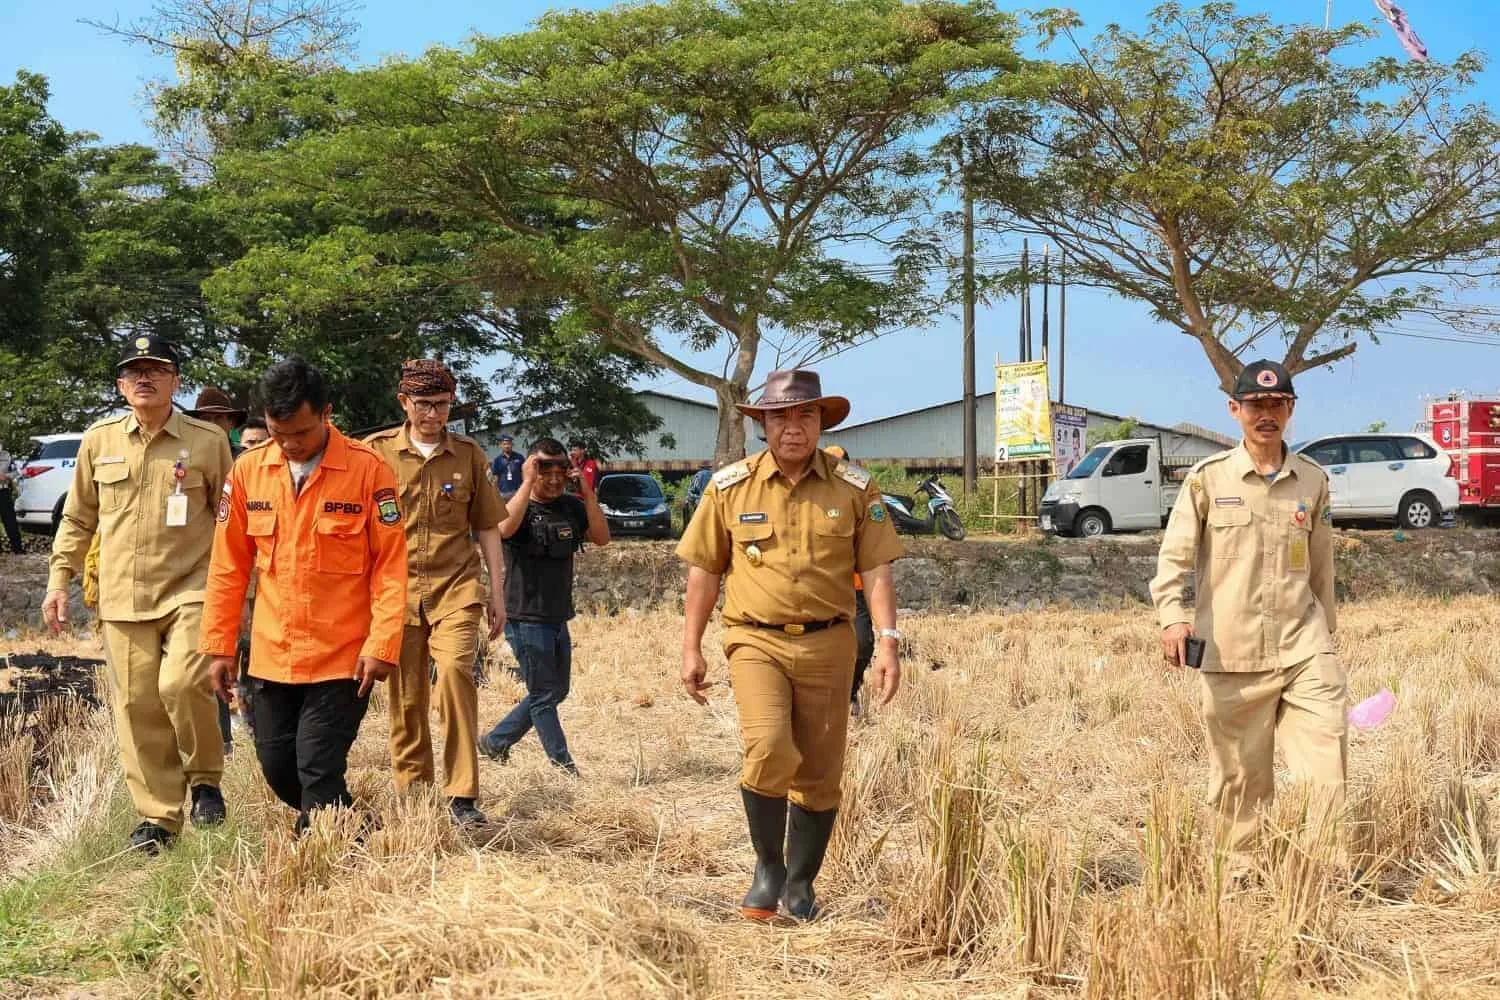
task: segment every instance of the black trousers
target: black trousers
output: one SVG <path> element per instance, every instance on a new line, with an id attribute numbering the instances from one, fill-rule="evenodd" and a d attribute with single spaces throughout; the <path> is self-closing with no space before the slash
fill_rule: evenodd
<path id="1" fill-rule="evenodd" d="M 0 490 L 0 524 L 3 528 L 12 552 L 19 555 L 23 550 L 23 543 L 14 505 L 15 490 L 9 486 L 2 486 Z"/>
<path id="2" fill-rule="evenodd" d="M 346 782 L 347 758 L 368 706 L 368 697 L 358 697 L 358 684 L 351 679 L 304 684 L 288 684 L 251 677 L 248 681 L 255 722 L 253 739 L 264 778 L 277 797 L 304 817 L 314 809 L 353 804 Z"/>
<path id="3" fill-rule="evenodd" d="M 872 660 L 875 646 L 872 620 L 868 604 L 862 591 L 856 591 L 856 612 L 853 624 L 856 636 L 857 648 L 851 695 L 851 700 L 857 699 L 866 672 Z"/>

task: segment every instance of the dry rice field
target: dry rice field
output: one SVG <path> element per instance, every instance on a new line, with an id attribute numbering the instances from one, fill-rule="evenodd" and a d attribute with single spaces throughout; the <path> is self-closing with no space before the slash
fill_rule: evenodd
<path id="1" fill-rule="evenodd" d="M 1262 870 L 1249 884 L 1227 883 L 1213 857 L 1201 798 L 1205 768 L 1194 676 L 1161 668 L 1148 613 L 1060 611 L 1002 616 L 913 615 L 902 623 L 912 642 L 898 701 L 854 725 L 840 825 L 819 885 L 827 916 L 810 926 L 752 926 L 736 915 L 752 862 L 735 787 L 739 746 L 721 659 L 711 662 L 714 696 L 707 710 L 690 704 L 675 685 L 681 616 L 668 612 L 576 621 L 574 691 L 562 715 L 584 779 L 575 782 L 547 767 L 533 739 L 505 766 L 481 762 L 489 829 L 472 838 L 451 829 L 436 796 L 397 797 L 390 785 L 383 710 L 371 711 L 351 762 L 354 791 L 379 817 L 380 829 L 362 844 L 326 816 L 301 843 L 289 837 L 290 816 L 265 790 L 243 739 L 225 778 L 232 821 L 219 832 L 187 832 L 172 853 L 154 860 L 118 853 L 133 822 L 104 716 L 79 711 L 54 720 L 50 734 L 0 733 L 0 997 L 739 997 L 1088 997 L 1093 998 L 1500 997 L 1500 656 L 1493 601 L 1388 601 L 1345 608 L 1340 643 L 1355 699 L 1390 686 L 1399 706 L 1384 727 L 1352 737 L 1348 838 L 1336 844 L 1299 827 L 1294 789 L 1267 818 Z M 497 656 L 481 713 L 491 723 L 518 693 Z M 89 653 L 88 645 L 28 638 L 10 649 Z"/>

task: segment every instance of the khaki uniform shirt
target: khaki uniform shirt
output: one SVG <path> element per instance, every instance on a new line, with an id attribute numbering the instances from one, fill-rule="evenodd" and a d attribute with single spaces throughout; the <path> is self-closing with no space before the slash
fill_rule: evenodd
<path id="1" fill-rule="evenodd" d="M 480 554 L 469 532 L 496 528 L 506 513 L 496 488 L 487 476 L 489 464 L 483 448 L 471 438 L 449 433 L 428 459 L 412 443 L 405 425 L 374 434 L 365 441 L 393 468 L 400 490 L 408 550 L 407 624 L 420 624 L 423 613 L 433 623 L 455 612 L 484 603 Z"/>
<path id="2" fill-rule="evenodd" d="M 725 579 L 724 623 L 732 625 L 753 621 L 773 625 L 852 619 L 855 608 L 854 573 L 869 571 L 899 558 L 904 552 L 877 488 L 867 471 L 837 460 L 818 449 L 807 474 L 794 486 L 782 475 L 768 451 L 716 471 L 676 550 L 682 560 Z"/>
<path id="3" fill-rule="evenodd" d="M 1197 635 L 1208 640 L 1202 670 L 1235 672 L 1266 671 L 1293 666 L 1316 655 L 1333 652 L 1332 634 L 1336 627 L 1331 509 L 1327 476 L 1317 464 L 1290 451 L 1273 483 L 1258 473 L 1243 445 L 1200 462 L 1187 477 L 1169 520 L 1151 590 L 1162 628 L 1192 621 Z M 1195 614 L 1185 609 L 1183 595 L 1189 573 L 1196 573 Z"/>
<path id="4" fill-rule="evenodd" d="M 163 617 L 182 605 L 203 602 L 220 490 L 232 464 L 228 439 L 219 427 L 174 411 L 160 432 L 146 441 L 133 412 L 100 421 L 87 430 L 81 444 L 50 561 L 49 590 L 65 590 L 71 577 L 82 572 L 95 530 L 101 535 L 99 595 L 99 618 L 106 621 L 148 621 Z M 186 524 L 167 526 L 168 500 L 178 489 L 175 467 L 180 460 L 186 470 L 180 489 L 187 498 Z"/>

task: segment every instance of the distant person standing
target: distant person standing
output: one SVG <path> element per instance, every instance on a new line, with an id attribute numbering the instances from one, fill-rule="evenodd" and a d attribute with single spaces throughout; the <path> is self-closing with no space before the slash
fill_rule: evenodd
<path id="1" fill-rule="evenodd" d="M 23 542 L 14 506 L 17 480 L 11 456 L 4 446 L 0 444 L 0 523 L 3 527 L 12 554 L 21 554 L 24 550 Z"/>
<path id="2" fill-rule="evenodd" d="M 371 686 L 387 677 L 399 661 L 406 604 L 407 550 L 394 474 L 378 453 L 333 428 L 327 386 L 318 369 L 295 357 L 272 366 L 261 379 L 260 394 L 273 442 L 247 452 L 234 467 L 220 499 L 200 649 L 211 657 L 214 689 L 225 702 L 233 696 L 242 611 L 253 569 L 258 578 L 249 684 L 257 756 L 266 782 L 278 798 L 297 812 L 294 830 L 305 831 L 315 810 L 353 805 L 346 779 L 348 756 L 366 711 Z"/>
<path id="3" fill-rule="evenodd" d="M 514 746 L 533 726 L 551 764 L 578 775 L 556 710 L 570 691 L 572 646 L 568 623 L 576 615 L 573 601 L 574 555 L 586 541 L 600 547 L 611 541 L 608 525 L 591 484 L 568 458 L 560 442 L 546 437 L 533 444 L 524 466 L 522 487 L 508 503 L 507 516 L 500 528 L 504 540 L 506 621 L 505 634 L 519 665 L 528 694 L 478 742 L 480 753 L 506 763 Z M 580 495 L 566 493 L 570 478 L 577 481 Z"/>
<path id="4" fill-rule="evenodd" d="M 1336 622 L 1332 520 L 1328 477 L 1319 465 L 1285 447 L 1284 435 L 1297 403 L 1291 377 L 1280 364 L 1260 360 L 1243 368 L 1228 407 L 1243 433 L 1241 445 L 1198 463 L 1185 480 L 1166 529 L 1151 590 L 1161 626 L 1162 655 L 1172 665 L 1190 665 L 1186 644 L 1195 637 L 1205 641 L 1199 677 L 1211 762 L 1211 799 L 1220 814 L 1219 839 L 1229 854 L 1232 875 L 1249 872 L 1260 809 L 1271 803 L 1275 792 L 1274 751 L 1279 743 L 1293 776 L 1311 786 L 1314 821 L 1336 823 L 1342 810 L 1347 759 L 1345 671 L 1333 653 Z M 1190 574 L 1196 581 L 1195 609 L 1186 608 L 1185 591 Z"/>
<path id="5" fill-rule="evenodd" d="M 186 411 L 188 415 L 213 424 L 222 429 L 230 442 L 232 454 L 236 459 L 243 449 L 242 445 L 235 442 L 234 433 L 245 421 L 248 412 L 244 409 L 235 407 L 227 393 L 215 387 L 205 387 L 198 395 L 193 408 Z"/>
<path id="6" fill-rule="evenodd" d="M 578 481 L 586 481 L 590 492 L 597 491 L 600 474 L 599 464 L 596 460 L 588 456 L 585 443 L 579 439 L 574 439 L 569 446 L 569 458 L 576 472 Z"/>
<path id="7" fill-rule="evenodd" d="M 242 450 L 250 450 L 266 443 L 270 437 L 264 418 L 256 416 L 248 419 L 240 433 L 240 442 Z"/>
<path id="8" fill-rule="evenodd" d="M 524 457 L 514 451 L 512 435 L 507 434 L 500 437 L 500 452 L 492 462 L 492 471 L 496 486 L 502 499 L 507 501 L 521 488 Z"/>
<path id="9" fill-rule="evenodd" d="M 220 824 L 227 815 L 220 788 L 223 754 L 207 659 L 197 649 L 214 526 L 214 510 L 232 463 L 228 441 L 218 427 L 173 411 L 173 397 L 180 384 L 178 355 L 171 344 L 155 336 L 138 336 L 117 364 L 118 387 L 129 408 L 126 413 L 97 422 L 84 434 L 53 549 L 44 618 L 55 632 L 67 621 L 68 583 L 82 569 L 96 531 L 101 537 L 98 613 L 111 683 L 111 705 L 127 786 L 141 822 L 130 835 L 130 846 L 153 854 L 171 843 L 183 826 L 183 799 L 191 791 L 191 820 L 197 825 Z"/>
<path id="10" fill-rule="evenodd" d="M 407 417 L 404 425 L 377 433 L 366 440 L 395 473 L 405 518 L 409 576 L 401 662 L 389 679 L 390 751 L 398 789 L 434 782 L 434 760 L 430 729 L 430 703 L 435 687 L 443 739 L 444 791 L 454 823 L 468 828 L 487 822 L 478 805 L 478 694 L 473 668 L 479 653 L 481 620 L 488 614 L 490 639 L 498 638 L 507 620 L 501 586 L 500 523 L 507 511 L 486 475 L 485 452 L 474 439 L 448 432 L 446 425 L 458 385 L 453 373 L 439 361 L 421 359 L 407 361 L 401 368 L 398 400 Z M 429 671 L 429 661 L 436 664 L 435 686 Z M 480 571 L 488 578 L 488 601 Z"/>

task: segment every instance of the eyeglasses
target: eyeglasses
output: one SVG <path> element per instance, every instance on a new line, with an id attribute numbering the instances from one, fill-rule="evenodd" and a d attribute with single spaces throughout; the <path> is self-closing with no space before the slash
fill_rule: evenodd
<path id="1" fill-rule="evenodd" d="M 435 401 L 408 397 L 408 400 L 417 411 L 434 415 L 440 413 L 447 412 L 452 406 L 452 400 L 443 400 Z"/>
<path id="2" fill-rule="evenodd" d="M 570 462 L 553 460 L 554 461 L 541 461 L 537 463 L 538 473 L 543 474 L 555 473 L 557 474 L 566 475 L 572 467 Z"/>
<path id="3" fill-rule="evenodd" d="M 176 374 L 176 370 L 170 367 L 158 365 L 154 366 L 130 366 L 121 371 L 118 377 L 123 381 L 162 380 L 172 377 Z"/>

